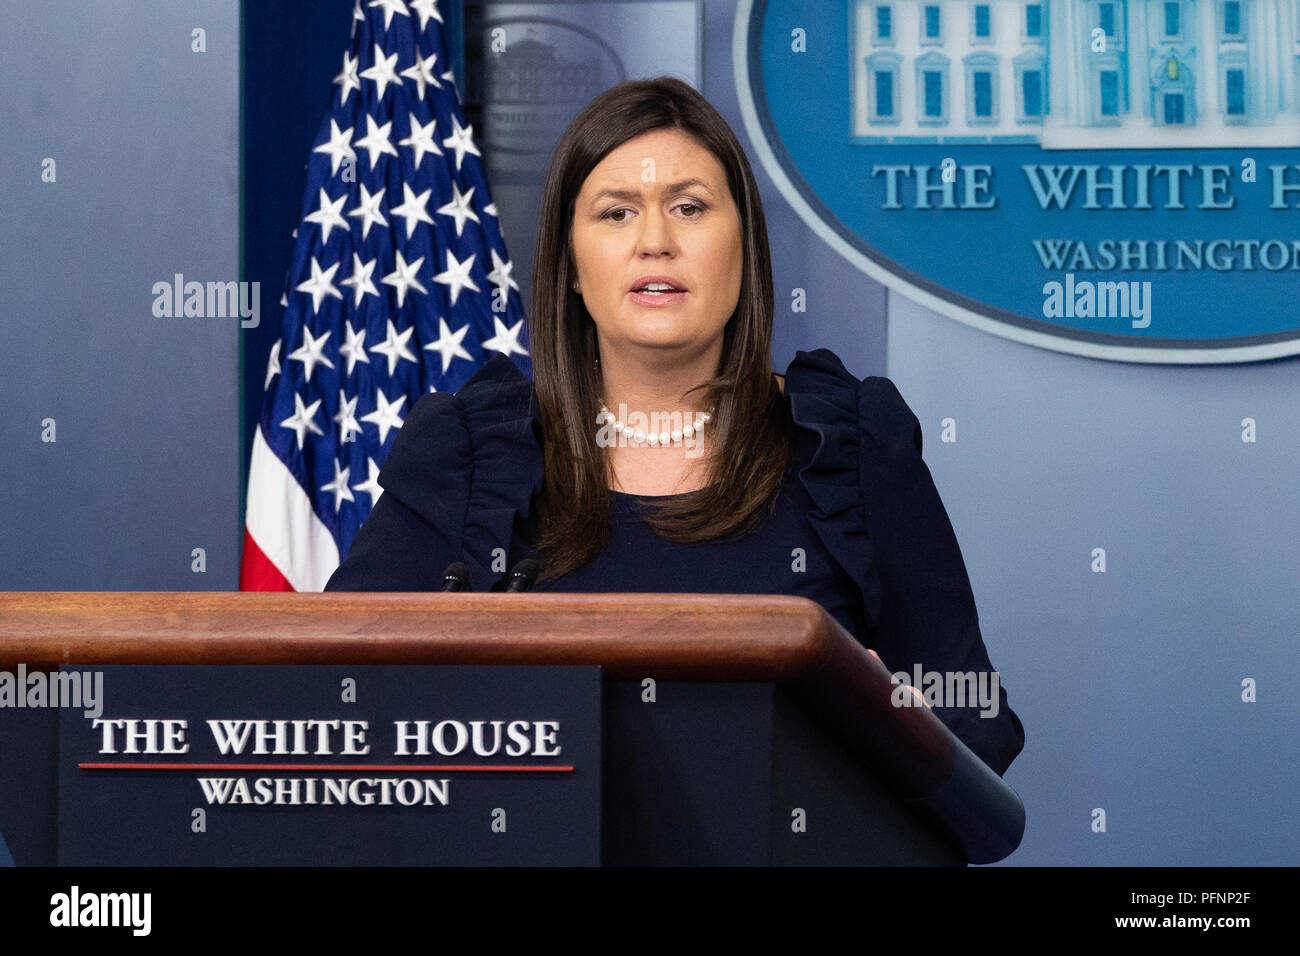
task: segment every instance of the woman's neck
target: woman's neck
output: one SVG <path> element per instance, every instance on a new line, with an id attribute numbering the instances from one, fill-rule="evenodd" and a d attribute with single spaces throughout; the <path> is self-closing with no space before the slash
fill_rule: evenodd
<path id="1" fill-rule="evenodd" d="M 707 406 L 710 397 L 702 390 L 689 391 L 717 375 L 721 357 L 721 341 L 703 353 L 684 359 L 674 350 L 639 349 L 634 352 L 606 348 L 601 351 L 602 400 L 611 413 L 625 425 L 661 433 L 696 425 L 702 413 L 717 411 Z M 712 423 L 681 442 L 659 447 L 620 442 L 604 449 L 611 467 L 611 488 L 630 494 L 659 496 L 693 491 L 705 486 L 709 479 L 708 453 L 713 439 Z"/>
<path id="2" fill-rule="evenodd" d="M 621 420 L 620 405 L 629 413 L 670 416 L 675 413 L 686 421 L 692 421 L 695 414 L 711 410 L 705 407 L 707 396 L 701 391 L 687 392 L 717 375 L 720 356 L 720 346 L 684 360 L 678 353 L 665 350 L 640 349 L 635 357 L 624 351 L 608 350 L 601 354 L 602 401 Z"/>

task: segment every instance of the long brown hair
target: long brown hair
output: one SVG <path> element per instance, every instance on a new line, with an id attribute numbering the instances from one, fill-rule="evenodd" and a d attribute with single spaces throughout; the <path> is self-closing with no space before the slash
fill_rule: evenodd
<path id="1" fill-rule="evenodd" d="M 742 229 L 743 271 L 737 308 L 725 327 L 719 374 L 695 387 L 716 410 L 710 426 L 712 443 L 707 486 L 686 496 L 659 501 L 646 509 L 645 520 L 662 537 L 685 543 L 741 535 L 758 523 L 763 507 L 774 508 L 790 459 L 790 411 L 771 373 L 770 354 L 774 302 L 769 247 L 761 200 L 748 160 L 731 128 L 707 100 L 683 81 L 669 77 L 620 83 L 598 96 L 570 123 L 555 149 L 544 186 L 534 264 L 529 331 L 543 445 L 544 478 L 536 509 L 536 545 L 546 559 L 540 579 L 554 579 L 589 562 L 608 542 L 611 501 L 609 461 L 595 437 L 601 380 L 596 364 L 597 332 L 579 294 L 571 289 L 576 273 L 568 240 L 577 196 L 591 171 L 609 152 L 636 136 L 659 129 L 678 129 L 711 151 L 725 170 Z"/>

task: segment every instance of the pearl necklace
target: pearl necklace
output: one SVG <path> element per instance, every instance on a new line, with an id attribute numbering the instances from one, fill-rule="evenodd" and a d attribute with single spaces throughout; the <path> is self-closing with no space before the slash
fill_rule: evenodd
<path id="1" fill-rule="evenodd" d="M 708 412 L 697 413 L 695 425 L 685 424 L 682 428 L 656 433 L 647 433 L 640 429 L 634 429 L 618 419 L 602 402 L 600 412 L 597 417 L 597 436 L 599 440 L 601 427 L 613 423 L 615 435 L 620 435 L 633 444 L 654 447 L 684 444 L 684 441 L 692 439 L 702 428 L 712 420 L 712 414 Z"/>

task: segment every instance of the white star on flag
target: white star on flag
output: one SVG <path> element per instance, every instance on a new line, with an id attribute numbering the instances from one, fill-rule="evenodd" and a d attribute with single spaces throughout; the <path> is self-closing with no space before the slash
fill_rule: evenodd
<path id="1" fill-rule="evenodd" d="M 407 238 L 411 238 L 417 223 L 424 222 L 433 225 L 434 221 L 425 208 L 432 193 L 432 187 L 416 197 L 409 184 L 403 182 L 404 201 L 401 205 L 390 207 L 390 214 L 405 219 Z"/>
<path id="2" fill-rule="evenodd" d="M 469 274 L 476 255 L 472 255 L 465 261 L 461 263 L 449 249 L 446 254 L 447 262 L 446 270 L 434 276 L 434 281 L 448 285 L 451 303 L 454 307 L 462 287 L 476 291 L 481 291 L 471 278 Z"/>
<path id="3" fill-rule="evenodd" d="M 392 121 L 388 121 L 381 126 L 377 125 L 372 117 L 367 114 L 367 135 L 356 142 L 356 147 L 365 149 L 369 154 L 370 168 L 373 170 L 380 155 L 398 155 L 397 151 L 392 144 L 390 136 Z"/>
<path id="4" fill-rule="evenodd" d="M 413 288 L 422 293 L 427 293 L 427 289 L 419 282 L 416 274 L 424 260 L 423 256 L 408 264 L 404 259 L 402 254 L 399 250 L 396 254 L 396 267 L 393 273 L 383 277 L 381 281 L 385 284 L 393 286 L 396 291 L 399 309 L 404 303 L 406 292 Z"/>
<path id="5" fill-rule="evenodd" d="M 370 496 L 373 504 L 377 502 L 382 492 L 382 488 L 378 482 L 379 467 L 371 457 L 367 457 L 368 479 L 364 482 L 352 486 L 354 491 L 359 491 Z"/>
<path id="6" fill-rule="evenodd" d="M 354 497 L 347 483 L 349 479 L 349 468 L 341 468 L 337 460 L 334 463 L 335 475 L 334 480 L 320 487 L 321 491 L 334 494 L 335 498 L 334 508 L 336 513 L 341 506 L 343 500 L 353 501 Z"/>
<path id="7" fill-rule="evenodd" d="M 414 153 L 414 165 L 418 168 L 423 160 L 425 153 L 431 153 L 439 156 L 443 155 L 433 138 L 436 119 L 432 120 L 426 125 L 421 125 L 414 114 L 410 114 L 409 125 L 411 135 L 400 141 L 399 145 L 410 147 Z"/>
<path id="8" fill-rule="evenodd" d="M 456 155 L 456 168 L 459 173 L 463 158 L 466 153 L 471 153 L 476 156 L 481 155 L 473 142 L 472 135 L 473 126 L 461 127 L 458 119 L 453 116 L 453 134 L 442 142 L 442 145 L 452 148 Z"/>
<path id="9" fill-rule="evenodd" d="M 375 82 L 377 87 L 377 98 L 382 100 L 389 83 L 400 85 L 401 81 L 398 77 L 394 68 L 399 56 L 395 51 L 390 57 L 384 58 L 382 49 L 379 44 L 375 44 L 374 65 L 360 73 L 361 77 Z"/>
<path id="10" fill-rule="evenodd" d="M 401 72 L 401 77 L 413 79 L 417 85 L 417 95 L 420 99 L 424 98 L 427 85 L 441 89 L 441 84 L 433 72 L 437 59 L 436 54 L 427 59 L 421 57 L 417 52 L 415 62 L 412 66 Z"/>
<path id="11" fill-rule="evenodd" d="M 415 330 L 413 326 L 398 334 L 393 321 L 389 319 L 387 325 L 387 336 L 384 342 L 369 349 L 386 356 L 388 360 L 388 376 L 392 377 L 399 360 L 405 359 L 415 363 L 418 358 L 408 349 L 407 344 Z"/>
<path id="12" fill-rule="evenodd" d="M 453 333 L 447 324 L 445 318 L 439 317 L 439 325 L 440 335 L 436 341 L 424 346 L 425 350 L 437 351 L 441 355 L 442 363 L 442 373 L 446 373 L 451 363 L 452 359 L 457 357 L 472 361 L 473 357 L 464 349 L 461 343 L 469 329 L 468 323 Z"/>
<path id="13" fill-rule="evenodd" d="M 331 158 L 331 175 L 336 174 L 340 164 L 344 158 L 350 158 L 355 162 L 356 156 L 351 144 L 351 138 L 353 130 L 350 126 L 347 130 L 340 130 L 335 120 L 331 118 L 331 130 L 329 140 L 315 148 L 312 152 L 320 152 L 328 154 Z"/>
<path id="14" fill-rule="evenodd" d="M 281 340 L 276 340 L 271 349 L 264 385 L 264 390 L 268 389 L 273 378 L 280 373 L 281 369 L 279 360 Z"/>
<path id="15" fill-rule="evenodd" d="M 407 399 L 405 395 L 401 396 L 390 403 L 381 389 L 376 394 L 376 400 L 378 404 L 376 410 L 362 417 L 362 421 L 376 424 L 379 429 L 379 443 L 383 446 L 387 441 L 390 430 L 400 428 L 403 423 L 400 413 Z"/>
<path id="16" fill-rule="evenodd" d="M 496 334 L 482 343 L 482 348 L 495 350 L 507 355 L 514 353 L 527 354 L 517 340 L 523 325 L 522 320 L 507 329 L 498 316 L 493 315 L 493 319 L 496 329 Z"/>
<path id="17" fill-rule="evenodd" d="M 330 358 L 324 355 L 324 348 L 332 332 L 326 330 L 319 339 L 314 339 L 309 328 L 303 326 L 303 344 L 289 355 L 289 359 L 302 362 L 304 366 L 304 377 L 309 383 L 317 364 L 322 364 L 330 368 L 334 367 Z"/>
<path id="18" fill-rule="evenodd" d="M 428 20 L 435 19 L 441 24 L 443 21 L 437 8 L 437 0 L 409 0 L 409 6 L 420 14 L 420 18 L 419 29 L 423 31 L 427 26 Z"/>
<path id="19" fill-rule="evenodd" d="M 353 267 L 352 274 L 346 279 L 341 281 L 341 285 L 353 287 L 355 297 L 354 306 L 360 306 L 364 296 L 369 294 L 379 298 L 379 293 L 371 278 L 377 262 L 373 259 L 368 262 L 363 262 L 357 253 L 353 252 Z"/>
<path id="20" fill-rule="evenodd" d="M 371 7 L 379 7 L 383 8 L 384 18 L 384 27 L 387 31 L 391 26 L 391 21 L 394 14 L 399 14 L 403 16 L 409 16 L 404 0 L 374 0 L 368 5 Z"/>
<path id="21" fill-rule="evenodd" d="M 328 243 L 330 231 L 336 226 L 345 229 L 349 228 L 348 224 L 339 212 L 347 198 L 346 193 L 338 198 L 337 202 L 331 202 L 325 189 L 321 188 L 319 192 L 319 199 L 320 205 L 316 211 L 307 215 L 304 220 L 319 224 L 322 232 L 322 243 Z"/>
<path id="22" fill-rule="evenodd" d="M 349 212 L 349 216 L 362 217 L 362 239 L 367 239 L 371 224 L 376 224 L 387 227 L 387 222 L 380 211 L 385 189 L 381 189 L 372 196 L 365 184 L 360 184 L 360 190 L 361 194 L 358 206 Z"/>
<path id="23" fill-rule="evenodd" d="M 346 390 L 340 389 L 339 398 L 339 411 L 333 419 L 339 427 L 341 443 L 351 441 L 352 433 L 361 433 L 362 429 L 355 417 L 356 407 L 359 400 L 359 396 L 348 397 Z"/>
<path id="24" fill-rule="evenodd" d="M 291 417 L 281 422 L 281 426 L 293 430 L 296 434 L 298 450 L 302 450 L 305 435 L 308 430 L 318 435 L 324 435 L 323 430 L 312 421 L 322 401 L 318 399 L 309 406 L 304 406 L 301 396 L 294 392 L 295 412 Z"/>
<path id="25" fill-rule="evenodd" d="M 332 285 L 332 277 L 339 267 L 339 263 L 335 263 L 326 270 L 321 269 L 314 255 L 311 259 L 311 278 L 301 283 L 296 287 L 296 291 L 307 293 L 311 295 L 313 304 L 313 313 L 319 312 L 322 299 L 327 295 L 342 299 L 342 293 Z"/>
<path id="26" fill-rule="evenodd" d="M 342 71 L 334 78 L 334 82 L 340 85 L 340 105 L 345 103 L 352 90 L 360 91 L 361 88 L 357 72 L 358 64 L 358 59 L 345 51 L 343 61 Z"/>
<path id="27" fill-rule="evenodd" d="M 366 333 L 364 326 L 359 332 L 355 331 L 350 323 L 345 323 L 346 342 L 339 347 L 340 356 L 347 358 L 347 375 L 351 375 L 357 362 L 363 362 L 369 364 L 369 358 L 365 351 L 364 341 Z"/>
<path id="28" fill-rule="evenodd" d="M 487 279 L 500 289 L 514 288 L 518 290 L 518 286 L 511 276 L 513 264 L 501 258 L 496 252 L 492 249 L 493 270 L 487 274 Z"/>
<path id="29" fill-rule="evenodd" d="M 467 193 L 462 194 L 457 185 L 453 182 L 453 197 L 452 201 L 439 208 L 436 212 L 455 218 L 457 236 L 461 236 L 466 221 L 471 219 L 476 223 L 480 222 L 471 205 L 471 201 L 474 190 L 472 186 Z"/>

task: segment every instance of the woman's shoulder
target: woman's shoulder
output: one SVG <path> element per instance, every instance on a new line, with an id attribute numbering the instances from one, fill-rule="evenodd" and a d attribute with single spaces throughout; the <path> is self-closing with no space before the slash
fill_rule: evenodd
<path id="1" fill-rule="evenodd" d="M 847 452 L 847 446 L 867 444 L 889 456 L 922 451 L 922 435 L 919 421 L 891 379 L 880 375 L 859 378 L 847 370 L 839 356 L 829 349 L 822 348 L 810 351 L 798 351 L 786 372 L 784 389 L 791 402 L 792 415 L 797 425 L 822 433 L 839 431 L 844 441 L 840 450 Z"/>
<path id="2" fill-rule="evenodd" d="M 382 467 L 378 479 L 380 486 L 430 522 L 467 528 L 478 522 L 486 511 L 528 510 L 533 485 L 540 482 L 542 456 L 537 427 L 536 396 L 532 381 L 503 353 L 485 362 L 457 392 L 432 392 L 420 397 L 405 420 Z"/>
<path id="3" fill-rule="evenodd" d="M 504 354 L 497 354 L 487 361 L 456 391 L 433 391 L 419 397 L 398 435 L 423 432 L 431 428 L 459 426 L 465 430 L 478 423 L 477 419 L 484 416 L 492 418 L 513 414 L 523 417 L 535 409 L 535 391 L 532 383 L 519 367 Z M 393 452 L 398 448 L 395 441 Z"/>
<path id="4" fill-rule="evenodd" d="M 385 464 L 385 469 L 392 469 L 392 476 L 403 470 L 436 464 L 440 467 L 454 466 L 468 457 L 472 446 L 471 438 L 478 427 L 507 418 L 522 418 L 532 410 L 536 398 L 532 383 L 517 366 L 502 353 L 485 362 L 457 391 L 433 391 L 423 395 L 416 401 L 397 434 Z"/>
<path id="5" fill-rule="evenodd" d="M 437 463 L 440 467 L 455 466 L 469 455 L 485 435 L 492 435 L 500 424 L 524 422 L 535 416 L 536 398 L 533 384 L 507 356 L 499 354 L 486 362 L 456 391 L 429 392 L 418 399 L 398 432 L 385 466 L 399 468 Z"/>
<path id="6" fill-rule="evenodd" d="M 785 388 L 795 429 L 791 466 L 811 502 L 809 522 L 829 551 L 859 587 L 868 622 L 874 626 L 879 617 L 883 591 L 878 569 L 878 547 L 897 547 L 888 530 L 894 514 L 909 507 L 922 483 L 921 436 L 919 422 L 891 380 L 882 376 L 859 378 L 848 371 L 835 353 L 825 348 L 798 352 L 786 371 Z"/>

